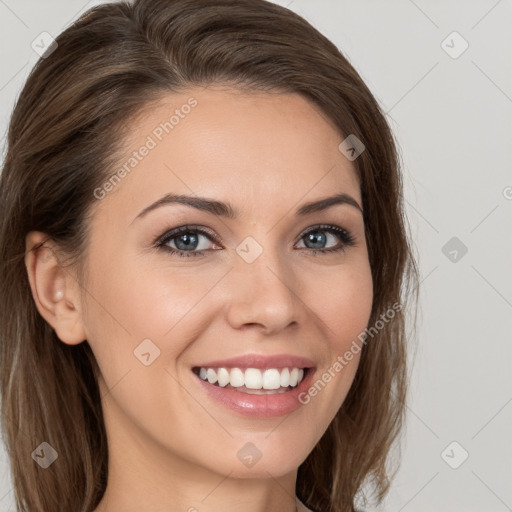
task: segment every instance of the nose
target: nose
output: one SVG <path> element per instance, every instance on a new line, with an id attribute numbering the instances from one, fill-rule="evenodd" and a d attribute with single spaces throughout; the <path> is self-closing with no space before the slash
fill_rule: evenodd
<path id="1" fill-rule="evenodd" d="M 270 258 L 267 253 L 264 258 L 263 254 L 250 264 L 241 259 L 235 263 L 235 267 L 230 274 L 230 305 L 227 312 L 227 318 L 230 325 L 236 329 L 243 329 L 249 326 L 259 326 L 267 335 L 278 332 L 292 324 L 296 324 L 300 301 L 294 289 L 294 279 L 289 267 L 285 269 L 275 258 Z"/>

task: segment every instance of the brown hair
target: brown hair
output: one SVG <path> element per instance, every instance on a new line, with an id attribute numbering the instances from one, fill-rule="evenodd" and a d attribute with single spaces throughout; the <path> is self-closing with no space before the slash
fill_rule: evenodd
<path id="1" fill-rule="evenodd" d="M 109 176 L 127 130 L 122 127 L 160 97 L 196 85 L 231 84 L 245 90 L 297 92 L 314 103 L 339 130 L 341 139 L 353 133 L 367 148 L 354 162 L 360 180 L 369 256 L 374 286 L 374 300 L 369 326 L 373 326 L 393 304 L 403 304 L 417 293 L 417 271 L 408 238 L 403 206 L 400 160 L 396 144 L 381 109 L 362 79 L 335 45 L 294 12 L 263 0 L 138 0 L 133 3 L 121 2 L 93 7 L 57 38 L 57 47 L 39 60 L 31 73 L 14 108 L 8 132 L 8 146 L 0 184 L 0 314 L 2 425 L 17 505 L 31 512 L 93 511 L 105 491 L 108 467 L 108 449 L 97 380 L 97 364 L 87 341 L 73 347 L 61 342 L 38 312 L 31 294 L 24 262 L 26 233 L 33 230 L 42 231 L 77 265 L 86 256 L 88 219 L 95 199 L 93 193 Z M 299 468 L 296 492 L 300 499 L 314 511 L 353 512 L 358 493 L 369 483 L 374 498 L 380 502 L 388 491 L 390 480 L 390 450 L 403 424 L 407 382 L 405 308 L 395 308 L 396 314 L 362 348 L 360 364 L 348 396 L 320 441 Z M 31 453 L 44 441 L 57 448 L 59 459 L 45 471 L 32 460 Z"/>

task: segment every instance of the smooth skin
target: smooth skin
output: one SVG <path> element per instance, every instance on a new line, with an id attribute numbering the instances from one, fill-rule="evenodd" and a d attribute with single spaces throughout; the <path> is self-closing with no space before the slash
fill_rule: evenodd
<path id="1" fill-rule="evenodd" d="M 360 188 L 354 165 L 337 149 L 343 137 L 314 104 L 296 94 L 240 91 L 216 86 L 166 96 L 134 121 L 119 167 L 152 136 L 153 130 L 192 97 L 198 103 L 102 200 L 94 199 L 89 242 L 85 256 L 85 279 L 80 284 L 73 270 L 59 266 L 57 246 L 46 243 L 52 250 L 29 251 L 46 236 L 34 231 L 27 236 L 26 267 L 37 308 L 64 344 L 90 343 L 101 370 L 98 376 L 109 446 L 109 472 L 106 493 L 95 512 L 193 512 L 236 512 L 295 511 L 296 470 L 314 448 L 342 404 L 353 381 L 361 354 L 357 354 L 317 395 L 289 415 L 266 419 L 245 417 L 209 399 L 191 368 L 203 362 L 254 353 L 263 355 L 290 354 L 311 358 L 317 367 L 315 381 L 349 348 L 368 324 L 372 303 L 372 280 L 361 210 L 349 204 L 340 204 L 300 217 L 294 213 L 303 204 L 341 193 L 349 195 L 362 207 Z M 160 235 L 186 224 L 205 228 L 217 236 L 217 241 L 200 234 L 195 250 L 200 256 L 180 256 L 155 246 Z M 168 193 L 206 197 L 231 204 L 239 216 L 234 220 L 179 204 L 165 204 L 138 218 L 140 212 Z M 323 230 L 324 245 L 312 245 L 304 235 L 320 224 L 339 226 L 351 234 L 355 244 L 346 246 L 338 236 Z M 147 338 L 159 348 L 161 354 L 146 367 L 133 352 Z M 264 251 L 250 264 L 235 249 L 250 235 Z M 249 441 L 263 454 L 255 465 L 247 468 L 236 454 Z M 167 242 L 167 249 L 183 248 L 183 236 Z M 345 248 L 337 252 L 312 253 L 338 246 Z"/>

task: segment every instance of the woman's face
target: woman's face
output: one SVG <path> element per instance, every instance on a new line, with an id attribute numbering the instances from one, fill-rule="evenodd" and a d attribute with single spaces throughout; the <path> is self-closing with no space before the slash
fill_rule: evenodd
<path id="1" fill-rule="evenodd" d="M 101 370 L 99 378 L 112 462 L 150 466 L 156 461 L 162 471 L 209 471 L 240 478 L 279 476 L 295 471 L 320 439 L 343 402 L 353 380 L 359 361 L 358 352 L 336 372 L 332 365 L 347 352 L 367 325 L 372 305 L 372 282 L 365 238 L 360 189 L 354 166 L 338 148 L 343 138 L 315 107 L 299 95 L 254 93 L 200 88 L 169 96 L 133 123 L 132 135 L 110 181 L 95 193 L 81 310 L 83 327 Z M 309 368 L 295 391 L 286 388 L 287 368 L 292 380 L 303 373 L 292 368 Z M 345 199 L 324 208 L 303 206 L 342 194 Z M 176 196 L 188 196 L 191 205 L 171 201 Z M 260 376 L 266 388 L 280 386 L 269 394 L 262 394 Z M 188 225 L 182 234 L 169 232 Z M 307 393 L 317 381 L 317 392 Z M 223 360 L 248 357 L 237 362 Z M 330 370 L 331 378 L 321 379 Z"/>

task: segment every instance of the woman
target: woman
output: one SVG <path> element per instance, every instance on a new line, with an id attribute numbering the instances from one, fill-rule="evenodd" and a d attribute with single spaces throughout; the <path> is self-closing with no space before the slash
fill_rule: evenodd
<path id="1" fill-rule="evenodd" d="M 416 290 L 417 273 L 406 232 L 398 154 L 390 129 L 371 92 L 336 47 L 296 13 L 263 0 L 142 0 L 96 6 L 60 35 L 30 74 L 12 115 L 1 183 L 1 286 L 2 422 L 17 504 L 30 512 L 196 511 L 355 511 L 372 492 L 379 503 L 390 485 L 389 452 L 403 422 L 406 392 L 405 299 Z"/>

